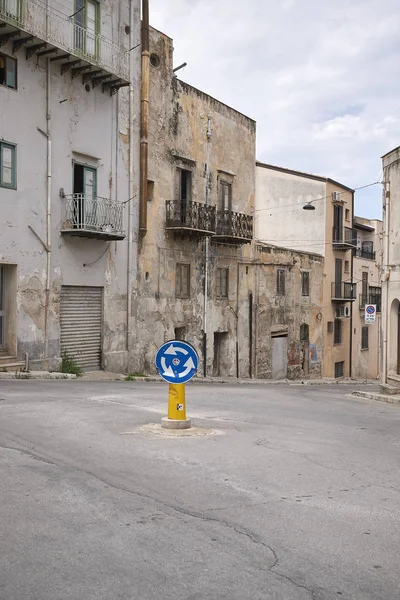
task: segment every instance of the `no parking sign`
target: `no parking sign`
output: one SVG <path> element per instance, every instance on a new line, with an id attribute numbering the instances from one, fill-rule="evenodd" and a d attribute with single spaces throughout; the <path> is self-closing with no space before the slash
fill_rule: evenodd
<path id="1" fill-rule="evenodd" d="M 371 304 L 367 304 L 365 307 L 365 323 L 368 324 L 374 324 L 376 321 L 376 305 Z"/>

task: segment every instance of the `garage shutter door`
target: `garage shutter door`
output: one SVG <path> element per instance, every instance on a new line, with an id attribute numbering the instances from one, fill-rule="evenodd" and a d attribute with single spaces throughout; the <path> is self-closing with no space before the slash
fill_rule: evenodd
<path id="1" fill-rule="evenodd" d="M 102 306 L 103 288 L 99 287 L 62 286 L 61 291 L 61 351 L 73 356 L 82 369 L 91 370 L 100 369 L 101 365 Z"/>

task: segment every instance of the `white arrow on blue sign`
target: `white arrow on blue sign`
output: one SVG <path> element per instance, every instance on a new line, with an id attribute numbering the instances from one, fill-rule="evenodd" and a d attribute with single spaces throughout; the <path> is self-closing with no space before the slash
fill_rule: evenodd
<path id="1" fill-rule="evenodd" d="M 180 340 L 173 340 L 162 345 L 157 352 L 155 362 L 156 367 L 161 377 L 169 383 L 185 383 L 192 379 L 198 368 L 199 359 L 196 351 L 191 344 Z"/>

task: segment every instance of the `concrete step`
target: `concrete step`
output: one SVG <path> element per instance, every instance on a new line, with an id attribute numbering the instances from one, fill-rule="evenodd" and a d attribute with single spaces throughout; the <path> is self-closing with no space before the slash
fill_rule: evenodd
<path id="1" fill-rule="evenodd" d="M 392 382 L 400 388 L 400 375 L 395 373 L 389 373 L 388 376 L 388 381 L 391 382 Z"/>
<path id="2" fill-rule="evenodd" d="M 13 361 L 5 362 L 0 362 L 0 371 L 3 372 L 14 372 L 23 370 L 25 368 L 25 364 L 24 362 L 20 362 L 16 360 L 11 360 Z M 16 359 L 16 357 L 13 358 Z"/>
<path id="3" fill-rule="evenodd" d="M 380 393 L 386 395 L 399 395 L 400 393 L 400 386 L 398 385 L 394 385 L 387 383 L 389 384 L 381 384 L 380 387 Z"/>

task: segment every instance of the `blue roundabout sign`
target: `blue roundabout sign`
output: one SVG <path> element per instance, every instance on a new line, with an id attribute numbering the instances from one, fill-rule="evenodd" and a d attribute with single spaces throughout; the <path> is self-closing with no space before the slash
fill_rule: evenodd
<path id="1" fill-rule="evenodd" d="M 195 374 L 197 370 L 199 361 L 197 353 L 191 344 L 180 340 L 172 340 L 162 345 L 157 352 L 155 362 L 156 367 L 161 377 L 169 383 L 175 384 L 188 382 Z"/>

